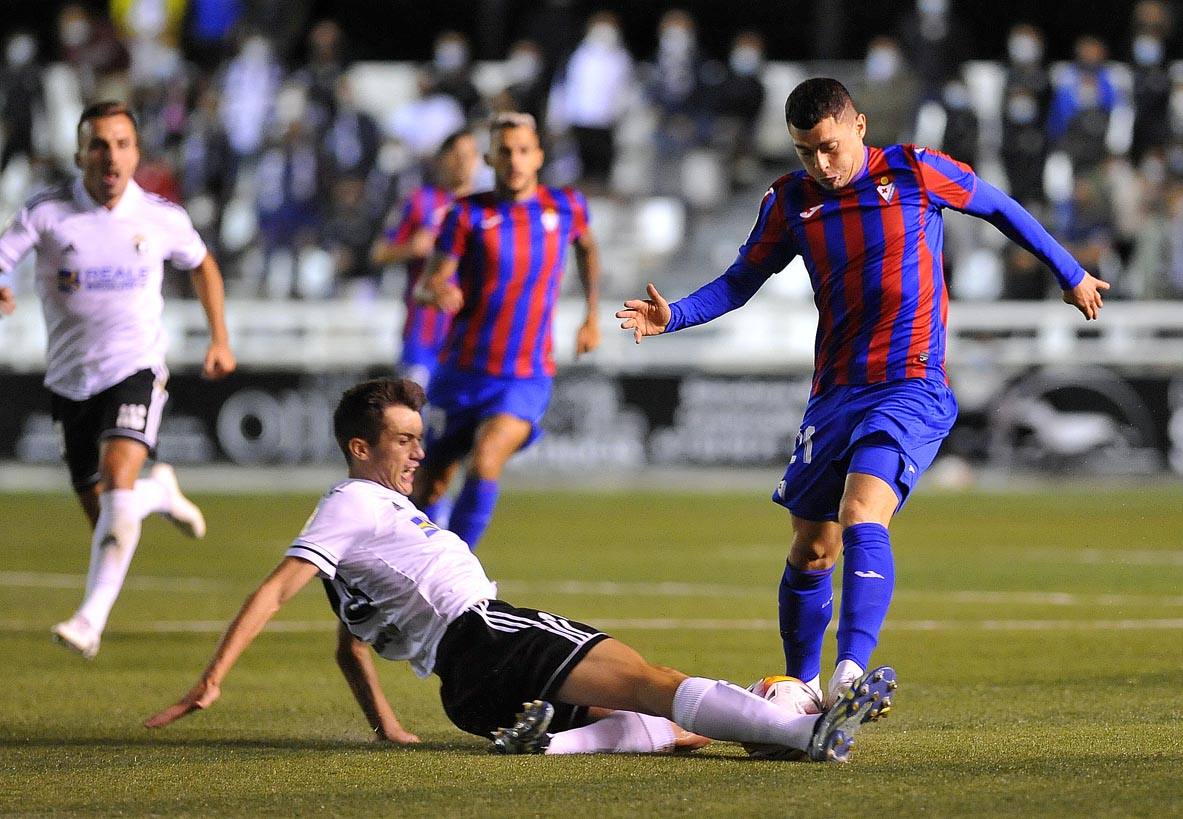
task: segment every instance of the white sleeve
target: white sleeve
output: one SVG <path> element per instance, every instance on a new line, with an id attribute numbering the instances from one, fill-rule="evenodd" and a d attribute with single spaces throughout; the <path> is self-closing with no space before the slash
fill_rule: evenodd
<path id="1" fill-rule="evenodd" d="M 197 267 L 203 260 L 208 252 L 206 246 L 194 227 L 188 214 L 182 209 L 177 208 L 172 211 L 170 236 L 172 240 L 170 251 L 167 258 L 176 267 L 183 270 L 191 270 Z"/>
<path id="2" fill-rule="evenodd" d="M 365 502 L 365 498 L 352 493 L 345 493 L 335 489 L 322 499 L 303 529 L 286 552 L 285 556 L 297 557 L 312 563 L 319 569 L 322 576 L 331 579 L 335 576 L 338 564 L 358 542 L 373 535 L 376 525 L 376 519 L 373 507 Z"/>
<path id="3" fill-rule="evenodd" d="M 39 237 L 38 233 L 32 222 L 29 209 L 25 207 L 16 213 L 0 233 L 0 274 L 10 273 L 20 262 L 25 255 L 37 244 Z"/>

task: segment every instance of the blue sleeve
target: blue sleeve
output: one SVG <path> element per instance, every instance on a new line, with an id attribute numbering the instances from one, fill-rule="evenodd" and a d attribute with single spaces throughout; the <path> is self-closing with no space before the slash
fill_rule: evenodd
<path id="1" fill-rule="evenodd" d="M 960 210 L 990 222 L 1011 240 L 1031 253 L 1052 270 L 1061 288 L 1067 290 L 1076 286 L 1084 277 L 1085 271 L 1075 259 L 1032 215 L 1010 196 L 979 178 L 976 190 L 965 207 Z"/>
<path id="2" fill-rule="evenodd" d="M 722 275 L 701 287 L 686 297 L 670 304 L 671 316 L 665 332 L 671 332 L 708 322 L 745 304 L 772 274 L 759 271 L 742 259 L 737 259 Z"/>

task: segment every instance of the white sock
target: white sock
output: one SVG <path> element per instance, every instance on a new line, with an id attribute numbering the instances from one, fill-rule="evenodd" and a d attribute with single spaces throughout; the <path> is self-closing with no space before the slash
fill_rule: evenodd
<path id="1" fill-rule="evenodd" d="M 802 750 L 807 750 L 818 715 L 795 715 L 730 682 L 692 677 L 683 681 L 677 690 L 673 703 L 673 720 L 684 729 L 713 739 L 739 742 L 780 745 Z"/>
<path id="2" fill-rule="evenodd" d="M 552 735 L 546 754 L 625 753 L 657 753 L 672 750 L 675 743 L 675 727 L 668 719 L 626 711 L 615 711 L 606 717 L 586 726 L 559 732 Z"/>
<path id="3" fill-rule="evenodd" d="M 139 479 L 135 482 L 134 491 L 141 519 L 145 518 L 154 513 L 167 513 L 171 511 L 171 498 L 166 488 L 152 477 Z"/>
<path id="4" fill-rule="evenodd" d="M 77 613 L 84 618 L 100 633 L 105 626 L 111 609 L 119 593 L 139 540 L 141 525 L 140 507 L 134 490 L 110 490 L 99 495 L 100 512 L 92 539 L 90 564 L 85 598 Z"/>

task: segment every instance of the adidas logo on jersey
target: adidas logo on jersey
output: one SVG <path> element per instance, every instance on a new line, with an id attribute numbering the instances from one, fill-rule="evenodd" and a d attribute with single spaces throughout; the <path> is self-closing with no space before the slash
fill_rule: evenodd
<path id="1" fill-rule="evenodd" d="M 121 404 L 119 408 L 116 423 L 116 427 L 141 431 L 145 429 L 147 418 L 147 406 L 140 404 Z"/>

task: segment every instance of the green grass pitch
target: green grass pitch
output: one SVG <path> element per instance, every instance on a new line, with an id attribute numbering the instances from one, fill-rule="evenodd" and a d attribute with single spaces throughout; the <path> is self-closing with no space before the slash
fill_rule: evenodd
<path id="1" fill-rule="evenodd" d="M 894 525 L 897 594 L 875 659 L 895 665 L 901 682 L 891 718 L 864 729 L 849 766 L 749 761 L 739 747 L 720 743 L 688 757 L 491 757 L 482 742 L 451 727 L 438 704 L 435 680 L 418 681 L 403 664 L 379 662 L 385 686 L 403 722 L 424 740 L 417 748 L 393 748 L 374 743 L 332 661 L 333 622 L 320 590 L 312 586 L 291 602 L 231 673 L 216 707 L 156 733 L 139 727 L 144 718 L 183 693 L 204 665 L 224 624 L 279 557 L 314 505 L 315 495 L 203 496 L 211 534 L 202 542 L 185 541 L 164 521 L 150 520 L 99 657 L 90 664 L 51 644 L 47 629 L 78 604 L 88 540 L 80 514 L 66 493 L 0 495 L 0 812 L 19 814 L 295 815 L 898 816 L 1183 815 L 1183 489 L 1156 488 L 1023 494 L 921 494 Z M 655 662 L 743 683 L 782 670 L 774 601 L 788 534 L 788 517 L 756 492 L 725 494 L 510 492 L 506 493 L 480 554 L 506 599 L 588 621 L 630 642 Z"/>

